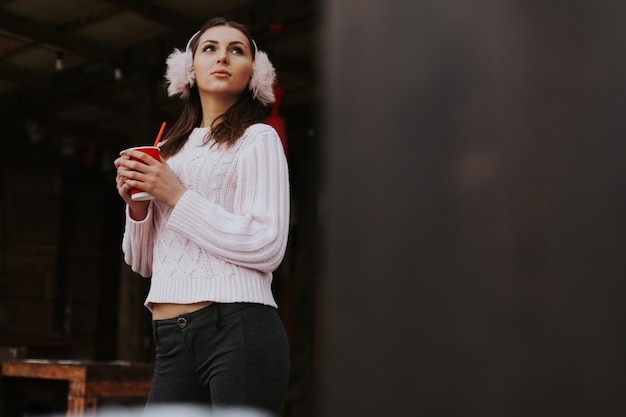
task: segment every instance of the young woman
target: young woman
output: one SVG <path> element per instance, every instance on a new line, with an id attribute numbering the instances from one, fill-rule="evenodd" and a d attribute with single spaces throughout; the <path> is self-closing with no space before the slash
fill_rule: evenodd
<path id="1" fill-rule="evenodd" d="M 180 96 L 184 101 L 183 113 L 162 141 L 160 161 L 139 152 L 131 152 L 115 160 L 117 190 L 126 203 L 126 222 L 122 245 L 125 261 L 136 272 L 152 280 L 145 304 L 152 313 L 156 353 L 155 372 L 148 405 L 163 403 L 201 403 L 216 406 L 241 406 L 282 415 L 289 377 L 289 346 L 271 289 L 272 273 L 281 263 L 286 248 L 289 218 L 289 187 L 287 163 L 280 139 L 273 128 L 263 123 L 268 103 L 274 102 L 273 87 L 275 72 L 266 54 L 258 49 L 245 26 L 219 18 L 206 23 L 189 41 L 185 51 L 174 50 L 167 60 L 168 94 Z M 153 201 L 133 201 L 128 193 L 132 187 L 151 193 Z"/>

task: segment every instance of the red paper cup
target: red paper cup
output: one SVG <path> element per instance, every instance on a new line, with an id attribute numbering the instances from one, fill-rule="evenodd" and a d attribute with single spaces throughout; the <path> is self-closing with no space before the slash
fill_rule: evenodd
<path id="1" fill-rule="evenodd" d="M 156 160 L 160 159 L 160 148 L 153 146 L 139 146 L 137 147 L 129 148 L 122 151 L 122 154 L 126 154 L 130 151 L 138 151 L 143 152 L 149 155 Z M 152 195 L 147 192 L 143 191 L 134 188 L 130 190 L 131 199 L 135 201 L 144 201 L 154 199 Z M 131 160 L 137 161 L 137 159 L 131 157 Z"/>

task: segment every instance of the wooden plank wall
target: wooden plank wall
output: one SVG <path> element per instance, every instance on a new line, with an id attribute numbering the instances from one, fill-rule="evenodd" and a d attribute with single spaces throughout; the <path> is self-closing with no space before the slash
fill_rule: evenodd
<path id="1" fill-rule="evenodd" d="M 59 332 L 62 318 L 57 316 L 56 302 L 58 297 L 59 247 L 59 227 L 61 188 L 61 173 L 58 167 L 52 164 L 31 166 L 7 161 L 2 167 L 2 231 L 0 236 L 2 248 L 2 261 L 0 273 L 0 331 L 6 334 L 39 335 L 49 335 Z"/>
<path id="2" fill-rule="evenodd" d="M 102 323 L 99 317 L 100 294 L 103 266 L 105 213 L 103 175 L 99 168 L 73 160 L 50 155 L 45 144 L 33 144 L 16 149 L 16 157 L 4 163 L 1 172 L 0 290 L 0 345 L 25 345 L 30 356 L 94 357 L 99 355 L 93 343 Z M 26 151 L 29 158 L 24 157 Z"/>

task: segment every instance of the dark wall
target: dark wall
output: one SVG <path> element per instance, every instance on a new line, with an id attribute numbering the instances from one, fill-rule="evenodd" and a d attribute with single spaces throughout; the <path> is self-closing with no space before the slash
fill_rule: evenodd
<path id="1" fill-rule="evenodd" d="M 624 304 L 626 181 L 625 98 L 626 86 L 626 27 L 622 21 L 626 6 L 619 2 L 487 0 L 465 1 L 328 1 L 324 48 L 331 54 L 323 77 L 329 93 L 324 111 L 326 126 L 324 152 L 325 262 L 320 289 L 320 373 L 319 416 L 488 416 L 623 415 L 626 410 Z"/>

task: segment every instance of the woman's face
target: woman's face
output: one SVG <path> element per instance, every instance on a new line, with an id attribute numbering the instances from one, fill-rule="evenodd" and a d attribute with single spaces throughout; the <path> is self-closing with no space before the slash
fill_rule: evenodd
<path id="1" fill-rule="evenodd" d="M 237 29 L 227 26 L 216 26 L 206 30 L 200 37 L 194 56 L 193 66 L 196 78 L 196 84 L 201 97 L 205 95 L 218 95 L 223 98 L 235 101 L 247 86 L 252 74 L 252 54 L 251 47 L 246 36 Z"/>

